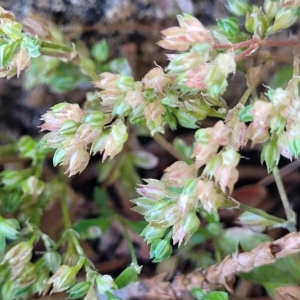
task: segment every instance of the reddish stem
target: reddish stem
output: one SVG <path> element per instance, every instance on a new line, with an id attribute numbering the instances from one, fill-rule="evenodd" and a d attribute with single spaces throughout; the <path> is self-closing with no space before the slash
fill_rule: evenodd
<path id="1" fill-rule="evenodd" d="M 252 45 L 251 45 L 244 51 L 235 57 L 235 62 L 237 62 L 247 56 L 249 56 L 260 47 L 259 46 L 258 44 L 254 44 Z"/>

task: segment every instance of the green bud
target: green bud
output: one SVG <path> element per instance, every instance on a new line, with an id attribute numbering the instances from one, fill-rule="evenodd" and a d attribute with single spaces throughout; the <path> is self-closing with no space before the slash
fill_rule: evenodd
<path id="1" fill-rule="evenodd" d="M 150 258 L 154 258 L 153 262 L 160 262 L 165 260 L 169 258 L 172 253 L 172 248 L 169 240 L 166 240 L 156 239 L 151 246 L 150 251 Z"/>
<path id="2" fill-rule="evenodd" d="M 22 41 L 22 46 L 28 53 L 32 58 L 36 58 L 40 56 L 40 47 L 39 40 L 37 39 L 33 39 L 27 36 L 25 36 Z"/>
<path id="3" fill-rule="evenodd" d="M 16 239 L 18 235 L 18 231 L 19 225 L 16 219 L 6 219 L 0 216 L 0 253 L 3 253 L 5 249 L 5 239 L 9 239 L 11 240 Z"/>
<path id="4" fill-rule="evenodd" d="M 9 65 L 11 61 L 10 61 L 18 45 L 18 43 L 14 42 L 10 42 L 12 43 L 4 43 L 0 45 L 0 66 L 1 68 L 5 67 Z"/>
<path id="5" fill-rule="evenodd" d="M 147 225 L 144 229 L 140 235 L 145 237 L 146 242 L 149 243 L 153 243 L 156 239 L 160 239 L 164 236 L 166 229 L 162 229 L 153 227 L 149 225 Z"/>
<path id="6" fill-rule="evenodd" d="M 66 152 L 67 152 L 65 148 L 59 147 L 61 148 L 57 148 L 54 154 L 53 159 L 53 163 L 54 167 L 55 167 L 60 164 L 63 163 L 64 160 L 66 156 Z"/>
<path id="7" fill-rule="evenodd" d="M 53 273 L 55 273 L 61 264 L 61 257 L 59 253 L 55 251 L 50 251 L 52 252 L 46 252 L 48 253 L 44 254 L 44 259 L 47 266 L 49 270 Z"/>
<path id="8" fill-rule="evenodd" d="M 81 258 L 78 262 L 74 267 L 71 267 L 67 265 L 61 265 L 54 274 L 48 281 L 48 284 L 53 285 L 53 289 L 52 289 L 51 293 L 61 292 L 66 290 L 68 289 L 75 284 L 76 280 L 76 275 L 83 265 L 85 261 L 85 258 Z"/>
<path id="9" fill-rule="evenodd" d="M 61 127 L 60 132 L 63 135 L 74 135 L 76 132 L 80 124 L 72 120 L 66 120 L 68 121 L 64 121 Z"/>
<path id="10" fill-rule="evenodd" d="M 246 0 L 227 0 L 227 9 L 233 14 L 237 16 L 245 16 L 248 11 L 249 13 L 251 8 L 249 5 Z"/>
<path id="11" fill-rule="evenodd" d="M 30 176 L 30 177 L 24 180 L 21 184 L 22 189 L 25 195 L 32 195 L 37 196 L 41 194 L 44 188 L 44 182 L 40 180 L 34 176 Z"/>
<path id="12" fill-rule="evenodd" d="M 16 189 L 16 190 L 9 192 L 7 196 L 4 199 L 4 212 L 9 213 L 13 213 L 20 205 L 22 201 L 22 196 L 23 194 L 21 190 L 20 189 Z"/>
<path id="13" fill-rule="evenodd" d="M 107 119 L 106 115 L 103 112 L 99 111 L 87 111 L 84 117 L 83 122 L 88 124 L 89 125 L 93 128 L 102 128 L 102 127 Z"/>
<path id="14" fill-rule="evenodd" d="M 183 229 L 187 236 L 189 237 L 193 235 L 198 229 L 200 225 L 200 221 L 198 217 L 194 211 L 190 211 L 187 216 L 184 218 L 183 223 Z"/>
<path id="15" fill-rule="evenodd" d="M 30 170 L 6 170 L 1 173 L 1 178 L 2 176 L 1 182 L 4 186 L 4 189 L 7 190 L 15 189 L 15 188 L 19 187 L 19 186 L 23 180 L 25 178 L 29 175 L 30 171 Z"/>
<path id="16" fill-rule="evenodd" d="M 87 293 L 91 285 L 91 282 L 83 281 L 84 282 L 79 282 L 72 286 L 68 291 L 68 298 L 66 299 L 77 299 L 85 296 Z"/>
<path id="17" fill-rule="evenodd" d="M 276 114 L 271 120 L 270 129 L 271 127 L 271 133 L 275 133 L 279 135 L 280 134 L 283 132 L 286 125 L 286 118 L 283 117 L 278 114 Z"/>
<path id="18" fill-rule="evenodd" d="M 64 102 L 60 103 L 59 103 L 55 105 L 51 108 L 51 111 L 56 112 L 61 112 L 71 104 Z"/>
<path id="19" fill-rule="evenodd" d="M 263 8 L 266 15 L 269 20 L 273 19 L 275 17 L 281 6 L 281 4 L 279 0 L 264 0 Z"/>
<path id="20" fill-rule="evenodd" d="M 96 289 L 99 294 L 104 294 L 108 291 L 109 291 L 114 288 L 117 288 L 117 286 L 114 282 L 113 278 L 109 275 L 98 275 L 95 281 L 96 285 Z"/>
<path id="21" fill-rule="evenodd" d="M 252 109 L 253 105 L 248 105 L 246 106 L 245 106 L 240 110 L 238 114 L 239 118 L 240 121 L 243 122 L 252 122 L 253 120 Z"/>
<path id="22" fill-rule="evenodd" d="M 122 145 L 126 141 L 128 137 L 127 128 L 125 124 L 119 118 L 114 124 L 112 127 L 111 132 L 112 135 L 114 140 L 115 140 L 117 145 Z"/>
<path id="23" fill-rule="evenodd" d="M 93 57 L 94 57 L 97 62 L 103 62 L 107 60 L 109 55 L 109 50 L 108 45 L 105 39 L 102 39 L 102 40 L 96 43 L 92 46 L 91 53 Z"/>
<path id="24" fill-rule="evenodd" d="M 248 32 L 252 33 L 256 32 L 259 36 L 263 37 L 265 33 L 269 27 L 269 22 L 266 16 L 263 12 L 262 9 L 256 6 L 253 6 L 253 9 L 251 13 L 247 13 L 245 24 L 245 27 Z"/>
<path id="25" fill-rule="evenodd" d="M 218 19 L 217 22 L 218 27 L 223 31 L 229 36 L 234 36 L 240 34 L 241 32 L 238 25 L 238 20 L 234 17 L 229 17 L 222 19 Z M 234 2 L 238 2 L 240 1 L 236 1 Z"/>
<path id="26" fill-rule="evenodd" d="M 195 133 L 194 137 L 196 141 L 202 144 L 207 144 L 211 141 L 212 137 L 212 132 L 211 128 L 206 128 L 204 129 L 198 129 Z"/>
<path id="27" fill-rule="evenodd" d="M 120 75 L 120 79 L 119 77 L 118 82 L 117 84 L 119 88 L 123 91 L 132 90 L 134 89 L 134 81 L 133 77 L 130 76 Z"/>
<path id="28" fill-rule="evenodd" d="M 289 28 L 289 27 L 295 23 L 297 19 L 297 15 L 295 10 L 292 9 L 282 8 L 276 13 L 275 20 L 273 26 L 272 26 L 268 29 L 267 34 L 273 34 L 283 29 Z"/>
<path id="29" fill-rule="evenodd" d="M 196 118 L 189 113 L 184 111 L 180 109 L 177 109 L 173 111 L 175 115 L 178 120 L 179 123 L 182 127 L 194 129 L 200 127 L 195 123 L 198 121 L 197 118 Z"/>
<path id="30" fill-rule="evenodd" d="M 270 173 L 278 164 L 280 157 L 280 153 L 277 146 L 276 141 L 275 139 L 272 139 L 268 142 L 270 143 L 265 144 L 262 150 L 261 155 L 261 163 L 266 162 L 268 173 Z"/>
<path id="31" fill-rule="evenodd" d="M 10 40 L 16 41 L 20 39 L 22 39 L 23 35 L 22 34 L 22 27 L 21 23 L 15 22 L 7 22 L 9 23 L 1 24 L 1 29 L 4 33 L 4 34 L 8 36 Z"/>
<path id="32" fill-rule="evenodd" d="M 132 282 L 136 282 L 138 279 L 138 273 L 137 268 L 136 268 L 132 265 L 128 267 L 115 279 L 115 282 L 117 286 L 119 289 L 123 288 Z"/>

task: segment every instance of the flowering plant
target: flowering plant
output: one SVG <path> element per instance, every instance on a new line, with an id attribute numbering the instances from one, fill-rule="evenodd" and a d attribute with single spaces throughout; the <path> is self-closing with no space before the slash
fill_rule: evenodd
<path id="1" fill-rule="evenodd" d="M 22 156 L 32 159 L 32 168 L 22 171 L 4 170 L 1 175 L 1 183 L 7 197 L 14 197 L 15 205 L 9 213 L 14 212 L 20 204 L 16 198 L 34 199 L 43 208 L 46 204 L 45 196 L 51 194 L 48 184 L 39 179 L 40 172 L 35 172 L 40 166 L 48 152 L 54 151 L 53 166 L 63 166 L 66 174 L 70 176 L 83 172 L 89 163 L 90 156 L 101 153 L 103 165 L 111 164 L 110 175 L 114 172 L 114 161 L 123 156 L 117 163 L 122 166 L 132 131 L 141 128 L 175 157 L 176 161 L 165 169 L 161 179 L 144 179 L 144 184 L 139 180 L 136 191 L 140 197 L 132 197 L 133 210 L 142 215 L 147 223 L 141 234 L 150 246 L 150 257 L 155 262 L 160 262 L 170 257 L 175 245 L 180 246 L 187 243 L 199 230 L 202 220 L 209 224 L 212 237 L 220 236 L 222 230 L 217 213 L 219 209 L 239 208 L 245 211 L 240 217 L 240 224 L 265 228 L 281 227 L 295 232 L 296 217 L 288 202 L 277 167 L 281 156 L 291 160 L 299 158 L 300 154 L 299 42 L 292 37 L 284 40 L 278 39 L 277 33 L 292 26 L 298 19 L 300 1 L 265 0 L 262 7 L 251 5 L 245 0 L 227 0 L 227 8 L 234 15 L 217 21 L 217 27 L 207 28 L 193 16 L 184 14 L 178 16 L 179 26 L 164 29 L 159 46 L 173 52 L 167 55 L 169 62 L 165 69 L 159 66 L 154 67 L 138 82 L 130 75 L 104 72 L 97 76 L 95 68 L 86 63 L 76 45 L 69 44 L 39 19 L 29 19 L 23 26 L 16 21 L 13 13 L 0 9 L 0 58 L 1 76 L 10 78 L 30 67 L 31 60 L 40 56 L 50 56 L 74 63 L 93 81 L 96 91 L 88 95 L 85 105 L 81 108 L 78 104 L 60 103 L 52 107 L 42 117 L 41 131 L 47 131 L 39 144 L 28 137 L 22 139 L 18 145 Z M 67 227 L 64 238 L 56 243 L 40 231 L 23 213 L 16 218 L 6 218 L 3 212 L 0 216 L 1 240 L 0 251 L 4 254 L 0 267 L 4 269 L 2 293 L 8 295 L 8 291 L 15 297 L 26 298 L 29 294 L 67 291 L 71 300 L 82 296 L 86 300 L 95 299 L 96 294 L 104 294 L 110 299 L 116 299 L 115 290 L 122 288 L 136 279 L 141 269 L 132 250 L 132 264 L 114 280 L 111 276 L 98 273 L 80 245 L 78 233 L 72 229 L 67 212 L 67 203 L 63 202 L 62 208 Z M 232 194 L 239 177 L 238 166 L 242 156 L 241 151 L 248 145 L 261 148 L 261 162 L 265 163 L 268 173 L 273 172 L 286 214 L 286 219 L 277 218 L 261 210 L 249 207 L 233 198 Z M 293 49 L 293 73 L 286 86 L 274 88 L 266 86 L 263 94 L 257 96 L 256 89 L 272 64 L 272 57 L 261 50 L 272 47 L 289 47 Z M 161 136 L 169 129 L 176 130 L 178 126 L 194 130 L 194 144 L 179 152 Z M 245 71 L 247 88 L 238 102 L 230 105 L 223 98 L 230 80 L 240 69 Z M 67 240 L 77 255 L 77 262 L 70 263 L 59 254 L 60 244 Z M 46 250 L 44 255 L 34 264 L 31 259 L 33 246 L 37 240 L 42 240 Z M 18 235 L 31 236 L 28 241 L 21 241 L 6 252 L 4 244 L 8 240 L 18 240 Z M 202 285 L 204 292 L 194 290 L 193 295 L 199 299 L 209 299 L 206 293 L 211 289 Z M 85 280 L 76 284 L 76 278 L 81 268 L 85 269 Z M 200 121 L 210 118 L 214 121 L 211 127 L 200 127 Z M 55 181 L 56 190 L 65 195 L 67 190 Z M 7 283 L 6 278 L 15 279 L 17 288 L 13 294 L 14 286 Z M 252 267 L 251 262 L 237 272 L 248 272 Z M 231 292 L 228 282 L 224 280 L 215 284 L 223 284 Z M 33 274 L 39 266 L 40 278 Z M 240 25 L 242 17 L 244 21 L 243 30 Z M 35 24 L 42 25 L 35 29 Z M 235 263 L 234 259 L 226 260 Z"/>

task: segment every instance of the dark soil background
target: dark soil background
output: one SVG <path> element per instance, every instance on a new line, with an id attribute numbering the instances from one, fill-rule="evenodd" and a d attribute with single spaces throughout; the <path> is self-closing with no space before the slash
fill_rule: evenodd
<path id="1" fill-rule="evenodd" d="M 176 15 L 183 11 L 194 15 L 205 25 L 214 24 L 214 19 L 228 15 L 223 0 L 216 0 L 112 0 L 0 0 L 0 6 L 15 13 L 18 21 L 31 14 L 38 14 L 52 20 L 66 31 L 75 26 L 80 26 L 82 32 L 75 37 L 85 40 L 88 46 L 104 38 L 108 41 L 110 49 L 110 57 L 126 57 L 131 65 L 135 79 L 139 80 L 154 66 L 154 62 L 165 67 L 167 63 L 164 51 L 155 44 L 160 38 L 160 30 L 177 24 Z M 23 86 L 23 74 L 20 79 L 14 78 L 8 81 L 4 79 L 0 79 L 0 131 L 13 140 L 25 134 L 38 137 L 39 117 L 55 104 L 64 101 L 82 104 L 85 100 L 85 95 L 89 88 L 81 89 L 77 88 L 66 93 L 56 93 L 46 86 L 39 86 L 27 91 Z M 243 159 L 239 168 L 240 176 L 235 197 L 251 206 L 263 209 L 272 214 L 283 217 L 284 215 L 273 179 L 261 164 L 258 149 L 245 148 L 243 155 L 248 159 Z M 130 263 L 130 256 L 121 230 L 117 224 L 113 224 L 111 228 L 101 241 L 85 244 L 84 246 L 100 273 L 116 274 Z M 95 156 L 87 170 L 82 175 L 73 177 L 70 182 L 74 190 L 74 206 L 71 211 L 74 220 L 93 215 L 94 204 L 91 198 L 93 188 L 98 185 L 96 164 L 100 159 Z M 159 157 L 159 166 L 154 170 L 143 173 L 143 177 L 160 178 L 162 171 L 175 160 L 154 142 L 155 141 L 139 141 L 145 149 Z M 283 178 L 290 199 L 296 211 L 299 210 L 299 191 L 300 173 L 295 169 Z M 155 274 L 155 267 L 148 260 L 148 248 L 139 236 L 132 234 L 140 261 L 144 265 L 143 276 L 151 276 Z M 244 75 L 237 73 L 231 81 L 229 89 L 225 96 L 228 103 L 235 103 L 241 96 L 247 84 Z M 242 299 L 252 296 L 258 299 L 268 299 L 262 289 L 257 285 L 240 281 L 237 290 Z M 59 207 L 54 207 L 43 215 L 43 227 L 52 236 L 56 235 L 60 225 L 48 226 L 60 217 Z M 133 220 L 141 219 L 130 210 L 130 206 L 116 196 L 112 204 L 119 213 Z M 178 136 L 191 144 L 194 132 L 182 129 L 175 133 L 169 131 L 166 137 L 170 140 Z M 185 271 L 194 267 L 187 258 L 174 261 L 172 268 Z M 236 217 L 236 212 L 221 212 L 225 226 L 232 226 Z M 285 233 L 281 230 L 275 230 L 270 233 L 275 239 Z M 64 294 L 43 298 L 45 300 L 64 299 Z M 201 126 L 211 125 L 215 120 L 206 120 Z M 288 165 L 289 161 L 281 160 L 280 167 Z M 112 195 L 119 193 L 114 192 L 115 186 L 111 188 Z M 164 267 L 160 266 L 159 271 L 165 271 Z M 212 251 L 209 245 L 206 245 L 208 251 Z"/>

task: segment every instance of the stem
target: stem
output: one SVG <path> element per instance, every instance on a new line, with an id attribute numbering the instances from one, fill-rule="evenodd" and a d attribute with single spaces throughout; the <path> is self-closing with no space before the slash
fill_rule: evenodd
<path id="1" fill-rule="evenodd" d="M 155 134 L 153 137 L 154 140 L 164 149 L 172 155 L 172 156 L 178 160 L 184 161 L 186 160 L 185 157 L 175 150 L 173 146 L 161 135 L 159 134 Z"/>
<path id="2" fill-rule="evenodd" d="M 286 223 L 288 222 L 284 219 L 271 215 L 260 209 L 255 208 L 245 205 L 247 204 L 239 203 L 238 208 L 242 210 L 259 216 L 269 220 L 275 223 L 276 224 L 281 224 Z"/>
<path id="3" fill-rule="evenodd" d="M 260 83 L 262 78 L 269 68 L 271 67 L 272 63 L 271 61 L 267 61 L 265 65 L 263 66 L 258 74 L 256 74 L 255 78 L 253 81 L 244 93 L 239 102 L 240 104 L 245 105 L 245 104 L 247 101 L 247 100 L 251 94 L 256 88 L 259 83 Z"/>
<path id="4" fill-rule="evenodd" d="M 273 172 L 274 177 L 280 196 L 285 212 L 287 219 L 289 222 L 295 225 L 296 223 L 296 217 L 295 213 L 292 209 L 289 202 L 281 177 L 279 171 L 277 167 L 275 167 L 272 172 Z"/>
<path id="5" fill-rule="evenodd" d="M 138 266 L 137 256 L 136 255 L 135 251 L 134 246 L 130 237 L 128 233 L 127 225 L 125 221 L 121 218 L 119 218 L 119 222 L 120 222 L 123 228 L 124 232 L 124 236 L 129 248 L 130 253 L 132 261 L 132 264 Z"/>

